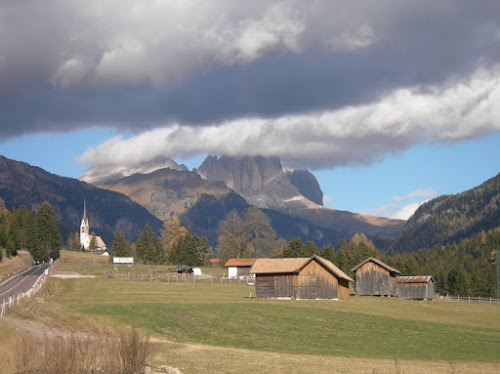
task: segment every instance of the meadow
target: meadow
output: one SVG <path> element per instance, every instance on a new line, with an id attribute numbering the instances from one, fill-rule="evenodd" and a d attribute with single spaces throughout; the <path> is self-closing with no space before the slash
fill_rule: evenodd
<path id="1" fill-rule="evenodd" d="M 253 287 L 242 284 L 171 283 L 112 279 L 100 275 L 92 279 L 66 279 L 50 278 L 37 297 L 15 308 L 9 315 L 18 319 L 41 321 L 45 324 L 76 333 L 83 331 L 99 336 L 113 336 L 127 329 L 136 328 L 153 343 L 147 361 L 156 366 L 164 364 L 180 368 L 185 373 L 423 373 L 500 373 L 500 306 L 487 304 L 411 301 L 392 298 L 351 297 L 348 301 L 265 300 L 248 297 L 255 294 Z M 105 264 L 76 265 L 69 262 L 61 262 L 53 268 L 57 272 L 84 270 L 96 274 L 108 271 Z M 12 337 L 12 329 L 0 321 L 0 332 Z"/>

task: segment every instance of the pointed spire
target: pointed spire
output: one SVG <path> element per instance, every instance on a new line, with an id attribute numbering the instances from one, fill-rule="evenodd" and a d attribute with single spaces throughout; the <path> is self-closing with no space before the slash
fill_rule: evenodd
<path id="1" fill-rule="evenodd" d="M 85 221 L 87 217 L 86 208 L 86 197 L 84 197 L 84 211 L 83 218 Z"/>

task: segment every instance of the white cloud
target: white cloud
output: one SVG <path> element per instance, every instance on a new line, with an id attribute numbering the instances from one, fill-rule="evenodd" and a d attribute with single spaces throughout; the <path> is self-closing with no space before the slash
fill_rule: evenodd
<path id="1" fill-rule="evenodd" d="M 80 157 L 87 164 L 113 163 L 125 160 L 143 161 L 159 155 L 167 155 L 171 157 L 207 154 L 279 156 L 288 161 L 317 168 L 351 164 L 368 163 L 387 153 L 399 152 L 424 142 L 448 143 L 476 137 L 488 131 L 500 131 L 500 65 L 489 71 L 480 68 L 469 78 L 442 88 L 435 86 L 399 89 L 383 97 L 377 102 L 365 105 L 347 107 L 336 110 L 297 115 L 289 115 L 276 118 L 242 118 L 201 127 L 192 127 L 178 123 L 145 132 L 128 139 L 119 137 L 87 151 Z M 414 191 L 415 197 L 427 194 L 432 191 Z"/>
<path id="2" fill-rule="evenodd" d="M 406 220 L 410 218 L 413 213 L 417 210 L 419 206 L 437 195 L 437 191 L 433 189 L 418 189 L 402 196 L 399 195 L 393 196 L 391 200 L 386 204 L 380 207 L 363 213 L 376 216 L 392 218 L 393 219 L 399 219 Z"/>
<path id="3" fill-rule="evenodd" d="M 427 198 L 435 196 L 438 193 L 433 189 L 418 189 L 416 190 L 411 192 L 405 195 L 401 196 L 394 196 L 392 200 L 395 201 L 401 201 L 406 200 L 412 198 Z"/>
<path id="4" fill-rule="evenodd" d="M 395 219 L 408 220 L 418 208 L 419 206 L 425 202 L 425 201 L 421 202 L 413 202 L 406 204 L 403 206 L 396 212 L 389 216 L 389 218 Z"/>
<path id="5" fill-rule="evenodd" d="M 333 204 L 334 202 L 332 197 L 324 195 L 323 198 L 323 202 L 325 206 L 329 207 L 333 207 Z"/>

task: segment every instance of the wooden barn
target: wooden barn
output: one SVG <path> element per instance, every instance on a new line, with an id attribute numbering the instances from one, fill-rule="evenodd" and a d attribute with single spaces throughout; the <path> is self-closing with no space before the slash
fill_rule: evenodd
<path id="1" fill-rule="evenodd" d="M 423 300 L 432 300 L 435 296 L 435 290 L 434 286 L 435 282 L 434 278 L 431 276 L 399 276 L 395 279 L 397 280 L 398 290 L 399 297 L 406 299 Z"/>
<path id="2" fill-rule="evenodd" d="M 250 272 L 251 267 L 252 267 L 256 260 L 255 258 L 232 258 L 227 261 L 224 266 L 228 268 L 228 278 L 234 279 L 243 276 L 248 276 Z"/>
<path id="3" fill-rule="evenodd" d="M 255 275 L 256 297 L 263 298 L 283 298 L 306 299 L 336 299 L 345 300 L 349 298 L 349 285 L 353 280 L 333 264 L 329 261 L 318 256 L 307 258 L 263 259 L 257 259 L 250 272 Z"/>
<path id="4" fill-rule="evenodd" d="M 362 296 L 397 296 L 397 288 L 396 275 L 401 273 L 400 272 L 379 260 L 373 257 L 369 257 L 350 271 L 355 272 L 356 284 L 356 294 Z"/>

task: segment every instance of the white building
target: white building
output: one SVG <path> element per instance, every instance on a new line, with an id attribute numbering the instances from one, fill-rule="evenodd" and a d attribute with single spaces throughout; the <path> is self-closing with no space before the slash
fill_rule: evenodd
<path id="1" fill-rule="evenodd" d="M 80 230 L 80 246 L 82 247 L 87 251 L 89 251 L 101 253 L 106 251 L 106 245 L 100 236 L 90 234 L 90 230 L 89 221 L 87 215 L 86 205 L 86 201 L 84 198 L 84 211 L 81 223 Z M 91 244 L 93 244 L 93 248 L 91 248 Z"/>
<path id="2" fill-rule="evenodd" d="M 89 250 L 90 246 L 90 231 L 88 219 L 86 209 L 86 201 L 84 198 L 84 211 L 81 223 L 80 230 L 80 246 L 84 248 L 85 250 Z"/>

